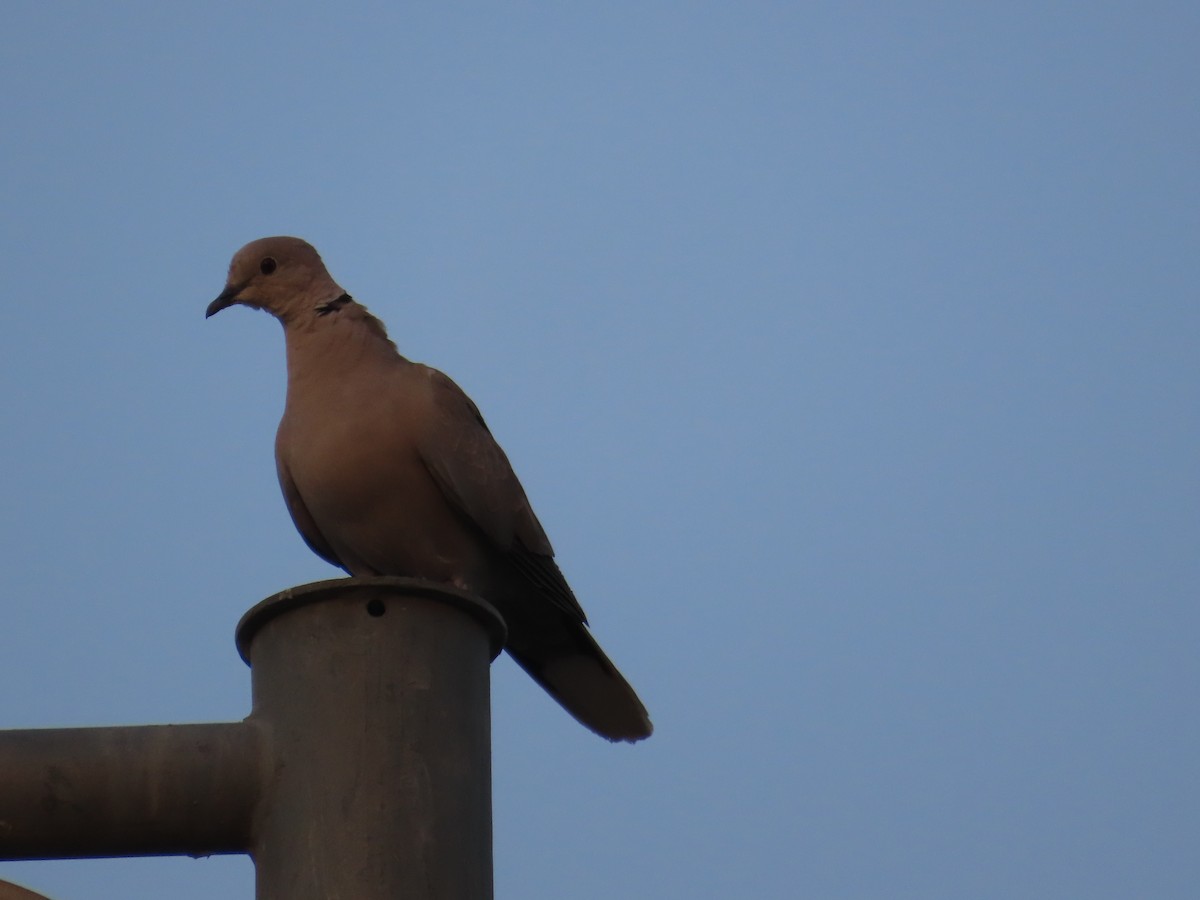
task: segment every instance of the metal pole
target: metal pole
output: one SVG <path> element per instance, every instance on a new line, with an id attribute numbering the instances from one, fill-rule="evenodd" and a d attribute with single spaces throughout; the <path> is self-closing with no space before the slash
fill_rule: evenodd
<path id="1" fill-rule="evenodd" d="M 406 579 L 339 580 L 303 586 L 272 597 L 248 612 L 237 629 L 239 649 L 252 666 L 253 712 L 249 721 L 260 723 L 270 735 L 271 767 L 252 838 L 259 900 L 438 898 L 480 900 L 492 897 L 489 664 L 504 644 L 504 625 L 492 607 L 465 593 Z"/>
<path id="2" fill-rule="evenodd" d="M 194 856 L 248 851 L 252 810 L 257 796 L 260 736 L 256 726 L 243 723 L 0 731 L 0 859 L 34 859 L 186 854 Z"/>
<path id="3" fill-rule="evenodd" d="M 256 864 L 258 900 L 314 900 L 346 896 L 361 900 L 485 900 L 492 896 L 489 665 L 505 643 L 504 622 L 490 606 L 461 591 L 410 579 L 376 578 L 320 582 L 284 591 L 250 609 L 237 628 L 238 650 L 251 665 L 253 712 L 241 723 L 15 731 L 0 732 L 0 859 L 21 859 L 250 852 Z"/>

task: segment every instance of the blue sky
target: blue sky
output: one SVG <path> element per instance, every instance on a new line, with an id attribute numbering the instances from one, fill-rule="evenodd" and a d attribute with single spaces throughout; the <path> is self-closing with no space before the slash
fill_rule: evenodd
<path id="1" fill-rule="evenodd" d="M 642 694 L 658 730 L 645 745 L 612 747 L 576 725 L 505 658 L 493 666 L 496 897 L 1185 898 L 1200 880 L 1200 722 L 1194 712 L 1200 680 L 1200 302 L 1200 131 L 1195 102 L 1200 11 L 1190 3 L 829 4 L 353 4 L 16 4 L 8 6 L 0 70 L 3 263 L 8 297 L 0 341 L 0 728 L 238 720 L 249 711 L 249 679 L 231 640 L 240 613 L 277 589 L 337 574 L 303 547 L 278 496 L 271 448 L 285 377 L 278 324 L 241 309 L 204 321 L 233 251 L 253 237 L 290 232 L 315 243 L 336 278 L 387 323 L 404 354 L 448 371 L 475 399 L 512 459 L 600 640 Z M 0 876 L 66 898 L 253 896 L 253 867 L 243 858 L 0 863 Z"/>

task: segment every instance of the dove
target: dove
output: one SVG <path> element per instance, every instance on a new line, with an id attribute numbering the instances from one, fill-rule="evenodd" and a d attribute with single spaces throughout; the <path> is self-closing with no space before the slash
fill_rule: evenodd
<path id="1" fill-rule="evenodd" d="M 353 576 L 408 576 L 449 584 L 482 597 L 498 610 L 508 626 L 507 653 L 581 724 L 611 741 L 636 741 L 650 736 L 652 725 L 639 697 L 590 635 L 586 616 L 555 561 L 553 549 L 509 461 L 469 397 L 446 374 L 401 356 L 382 323 L 332 278 L 314 246 L 296 237 L 270 237 L 250 242 L 233 256 L 224 290 L 207 308 L 206 318 L 236 304 L 266 311 L 282 324 L 286 341 L 287 396 L 275 443 L 278 478 L 288 510 L 303 540 L 314 553 Z"/>

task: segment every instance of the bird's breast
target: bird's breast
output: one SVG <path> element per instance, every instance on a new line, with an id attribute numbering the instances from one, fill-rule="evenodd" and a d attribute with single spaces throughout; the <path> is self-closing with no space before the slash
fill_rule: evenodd
<path id="1" fill-rule="evenodd" d="M 420 453 L 425 429 L 432 420 L 420 392 L 329 392 L 323 397 L 307 397 L 304 404 L 289 403 L 279 429 L 276 449 L 316 527 L 354 574 L 404 575 L 469 585 L 483 558 L 479 539 L 447 501 L 429 473 Z"/>

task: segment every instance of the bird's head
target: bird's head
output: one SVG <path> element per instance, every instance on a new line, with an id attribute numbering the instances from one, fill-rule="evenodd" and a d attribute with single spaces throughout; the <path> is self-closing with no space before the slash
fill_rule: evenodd
<path id="1" fill-rule="evenodd" d="M 345 293 L 330 276 L 316 250 L 304 240 L 293 237 L 280 236 L 259 239 L 242 247 L 232 259 L 225 288 L 207 308 L 206 318 L 236 304 L 265 310 L 286 323 L 305 310 L 318 308 L 335 300 Z"/>

